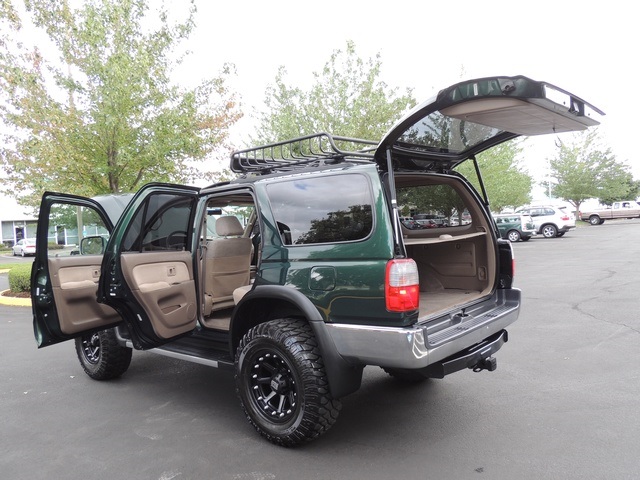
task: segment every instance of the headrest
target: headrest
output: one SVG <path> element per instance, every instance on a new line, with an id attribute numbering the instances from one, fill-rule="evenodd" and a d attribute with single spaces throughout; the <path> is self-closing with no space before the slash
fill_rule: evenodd
<path id="1" fill-rule="evenodd" d="M 225 216 L 217 219 L 215 225 L 216 234 L 221 237 L 232 236 L 240 236 L 245 232 L 240 222 L 237 217 L 233 216 Z"/>

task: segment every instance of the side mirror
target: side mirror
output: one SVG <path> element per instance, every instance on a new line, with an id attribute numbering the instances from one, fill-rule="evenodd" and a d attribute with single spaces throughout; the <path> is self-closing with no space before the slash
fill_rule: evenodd
<path id="1" fill-rule="evenodd" d="M 103 254 L 106 246 L 107 241 L 104 237 L 100 236 L 89 236 L 82 239 L 80 243 L 80 255 L 98 255 Z"/>

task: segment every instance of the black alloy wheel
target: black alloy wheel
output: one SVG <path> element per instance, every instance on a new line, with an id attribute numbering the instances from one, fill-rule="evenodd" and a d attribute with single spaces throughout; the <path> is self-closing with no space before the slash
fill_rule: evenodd
<path id="1" fill-rule="evenodd" d="M 254 410 L 260 412 L 268 421 L 281 424 L 285 424 L 291 421 L 297 414 L 299 410 L 297 377 L 292 370 L 293 366 L 282 356 L 268 349 L 261 351 L 256 351 L 248 361 L 253 364 L 252 376 L 249 380 L 251 389 L 250 401 Z"/>
<path id="2" fill-rule="evenodd" d="M 80 363 L 83 369 L 88 376 L 96 380 L 107 380 L 119 377 L 127 370 L 130 364 L 132 356 L 132 350 L 118 343 L 117 337 L 114 329 L 109 329 L 87 334 L 75 339 L 76 352 Z"/>
<path id="3" fill-rule="evenodd" d="M 284 446 L 294 446 L 313 440 L 329 429 L 336 422 L 341 405 L 339 401 L 331 396 L 322 357 L 310 326 L 304 321 L 293 319 L 279 319 L 260 324 L 247 332 L 241 341 L 236 354 L 236 390 L 242 407 L 249 421 L 262 436 L 273 443 Z"/>
<path id="4" fill-rule="evenodd" d="M 81 337 L 80 340 L 81 345 L 82 353 L 86 362 L 90 364 L 97 364 L 100 359 L 100 339 L 98 333 L 94 333 L 89 335 Z"/>

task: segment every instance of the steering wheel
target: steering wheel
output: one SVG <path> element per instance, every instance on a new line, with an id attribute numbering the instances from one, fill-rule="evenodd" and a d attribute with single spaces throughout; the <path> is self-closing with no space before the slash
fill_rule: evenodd
<path id="1" fill-rule="evenodd" d="M 169 248 L 175 248 L 173 249 L 181 248 L 185 249 L 188 235 L 186 231 L 174 231 L 169 234 L 166 238 L 166 246 Z"/>

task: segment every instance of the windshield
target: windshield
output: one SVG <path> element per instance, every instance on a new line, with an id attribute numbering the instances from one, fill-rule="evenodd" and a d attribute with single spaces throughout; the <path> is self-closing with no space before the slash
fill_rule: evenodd
<path id="1" fill-rule="evenodd" d="M 421 150 L 433 152 L 459 154 L 501 133 L 503 130 L 482 125 L 469 121 L 446 116 L 437 111 L 425 117 L 407 129 L 398 139 L 399 146 L 410 145 L 415 149 L 417 145 Z"/>

